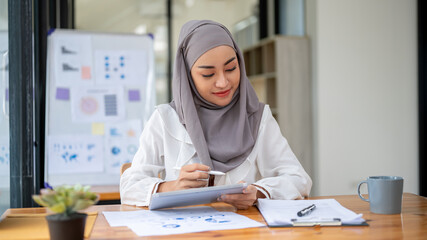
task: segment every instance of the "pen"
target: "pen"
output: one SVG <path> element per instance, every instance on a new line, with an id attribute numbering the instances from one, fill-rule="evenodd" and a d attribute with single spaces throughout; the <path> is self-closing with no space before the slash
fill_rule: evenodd
<path id="1" fill-rule="evenodd" d="M 303 209 L 296 214 L 300 217 L 310 214 L 316 207 L 315 204 L 313 204 Z"/>
<path id="2" fill-rule="evenodd" d="M 225 175 L 225 173 L 218 171 L 208 171 L 207 173 L 211 175 Z M 175 170 L 181 170 L 181 167 L 174 167 Z"/>

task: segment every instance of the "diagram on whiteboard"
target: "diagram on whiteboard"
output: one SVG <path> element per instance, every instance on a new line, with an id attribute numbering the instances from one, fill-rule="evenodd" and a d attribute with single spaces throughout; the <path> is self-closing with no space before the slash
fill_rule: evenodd
<path id="1" fill-rule="evenodd" d="M 9 175 L 10 167 L 10 156 L 9 143 L 9 139 L 5 137 L 1 137 L 0 140 L 0 176 L 7 176 Z"/>
<path id="2" fill-rule="evenodd" d="M 54 53 L 57 60 L 53 62 L 54 65 L 57 83 L 62 86 L 94 85 L 94 81 L 92 77 L 92 72 L 91 68 L 92 64 L 92 55 L 91 38 L 88 36 L 70 36 L 66 37 L 59 37 L 55 44 Z"/>
<path id="3" fill-rule="evenodd" d="M 73 88 L 71 92 L 72 114 L 73 121 L 78 122 L 104 122 L 121 120 L 125 119 L 125 109 L 123 88 L 121 86 L 111 87 L 97 87 L 83 87 Z"/>
<path id="4" fill-rule="evenodd" d="M 94 98 L 90 96 L 85 96 L 87 97 L 82 97 L 80 100 L 80 106 L 79 106 L 82 113 L 89 115 L 95 114 L 98 110 L 99 108 L 99 104 L 96 98 Z"/>
<path id="5" fill-rule="evenodd" d="M 101 172 L 104 170 L 103 157 L 103 138 L 98 136 L 86 135 L 88 136 L 53 136 L 49 137 L 49 154 L 50 158 L 48 164 L 49 172 L 59 174 L 82 172 Z"/>
<path id="6" fill-rule="evenodd" d="M 110 123 L 105 125 L 105 157 L 107 160 L 106 167 L 106 171 L 110 173 L 115 173 L 119 172 L 121 165 L 125 163 L 131 162 L 134 156 L 138 149 L 139 142 L 139 135 L 142 129 L 141 126 L 141 119 L 134 119 L 118 123 Z"/>
<path id="7" fill-rule="evenodd" d="M 143 51 L 139 50 L 133 51 L 95 51 L 95 58 L 96 82 L 101 85 L 124 84 L 132 84 L 145 85 L 147 81 L 148 67 L 148 61 L 147 54 Z"/>
<path id="8" fill-rule="evenodd" d="M 124 81 L 130 75 L 125 71 L 127 68 L 127 64 L 125 64 L 127 59 L 127 57 L 125 61 L 125 56 L 123 55 L 113 57 L 105 54 L 104 59 L 104 74 L 103 78 L 106 80 L 113 79 L 119 79 Z"/>

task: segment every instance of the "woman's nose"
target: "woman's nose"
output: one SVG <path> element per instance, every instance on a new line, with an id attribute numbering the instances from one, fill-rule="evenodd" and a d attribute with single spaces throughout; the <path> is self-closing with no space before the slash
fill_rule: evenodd
<path id="1" fill-rule="evenodd" d="M 225 88 L 227 86 L 228 82 L 228 81 L 224 74 L 221 74 L 218 78 L 216 82 L 216 87 L 221 88 Z"/>

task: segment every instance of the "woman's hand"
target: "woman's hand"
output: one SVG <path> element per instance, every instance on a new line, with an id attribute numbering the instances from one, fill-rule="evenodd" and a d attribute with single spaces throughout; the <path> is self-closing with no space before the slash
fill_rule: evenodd
<path id="1" fill-rule="evenodd" d="M 171 181 L 160 183 L 157 192 L 165 192 L 193 188 L 206 187 L 208 184 L 209 174 L 206 172 L 210 170 L 210 167 L 206 165 L 196 163 L 194 164 L 186 165 L 181 168 L 180 173 L 178 179 Z"/>
<path id="2" fill-rule="evenodd" d="M 250 185 L 245 189 L 244 189 L 242 194 L 232 194 L 222 195 L 218 200 L 232 205 L 239 209 L 245 210 L 252 206 L 256 202 L 258 198 L 265 198 L 264 194 L 259 191 L 258 191 L 256 187 L 252 185 Z"/>

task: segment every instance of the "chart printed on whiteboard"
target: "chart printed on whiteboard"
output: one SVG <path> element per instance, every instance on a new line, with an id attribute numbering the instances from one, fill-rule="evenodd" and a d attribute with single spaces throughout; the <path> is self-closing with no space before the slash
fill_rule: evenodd
<path id="1" fill-rule="evenodd" d="M 0 140 L 0 176 L 8 176 L 10 171 L 10 158 L 9 139 L 6 137 L 1 137 Z"/>
<path id="2" fill-rule="evenodd" d="M 117 123 L 105 123 L 105 149 L 106 171 L 110 173 L 115 173 L 119 172 L 120 166 L 125 163 L 131 162 L 138 148 L 139 142 L 139 136 L 142 130 L 142 123 L 140 119 L 134 119 L 126 121 Z"/>
<path id="3" fill-rule="evenodd" d="M 124 91 L 122 86 L 110 87 L 97 87 L 80 87 L 72 88 L 71 93 L 72 116 L 72 120 L 76 122 L 111 122 L 125 119 Z"/>
<path id="4" fill-rule="evenodd" d="M 95 83 L 92 71 L 92 53 L 91 36 L 83 36 L 71 35 L 69 36 L 63 36 L 57 37 L 53 51 L 54 51 L 54 61 L 51 62 L 54 68 L 57 85 L 64 87 L 86 85 L 92 85 Z"/>
<path id="5" fill-rule="evenodd" d="M 96 83 L 99 85 L 109 85 L 126 84 L 124 85 L 135 84 L 145 86 L 147 81 L 148 69 L 148 60 L 146 52 L 140 50 L 138 51 L 122 51 L 106 50 L 102 51 L 100 50 L 95 52 L 95 61 Z"/>
<path id="6" fill-rule="evenodd" d="M 85 135 L 74 136 L 50 136 L 48 140 L 48 150 L 49 154 L 48 169 L 51 174 L 68 174 L 73 173 L 96 172 L 101 172 L 104 170 L 103 151 L 103 139 L 101 136 Z"/>

